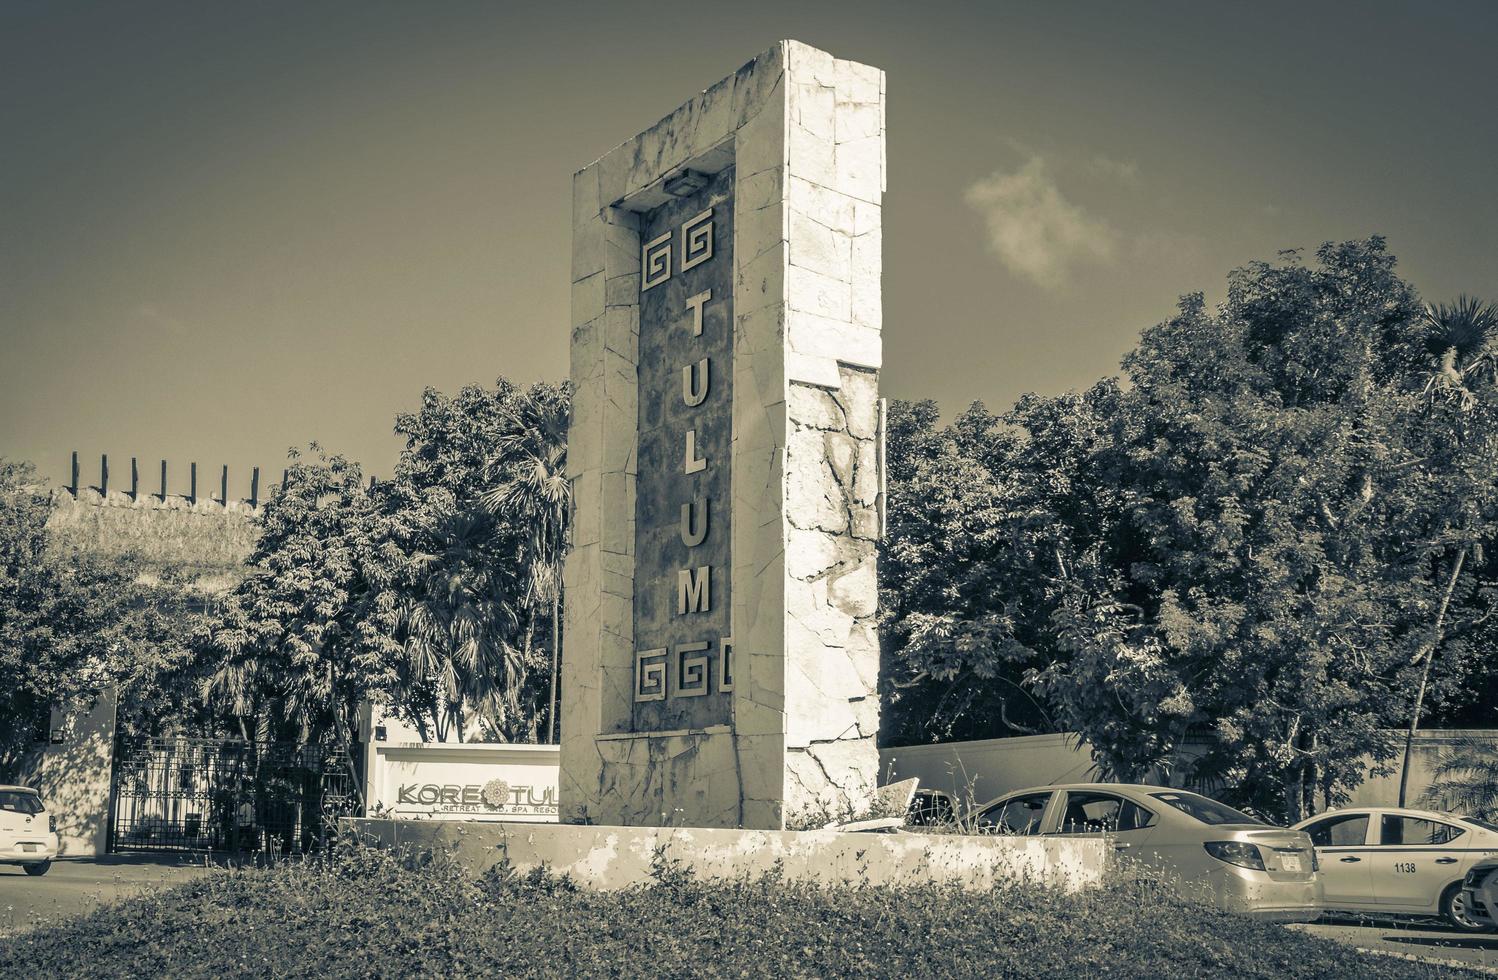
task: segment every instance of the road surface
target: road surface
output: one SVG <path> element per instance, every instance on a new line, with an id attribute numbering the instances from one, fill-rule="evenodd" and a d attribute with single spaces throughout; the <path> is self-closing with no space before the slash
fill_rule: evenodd
<path id="1" fill-rule="evenodd" d="M 1323 920 L 1313 924 L 1288 927 L 1380 954 L 1474 966 L 1498 976 L 1498 934 L 1462 934 L 1432 920 L 1356 920 L 1348 918 Z"/>
<path id="2" fill-rule="evenodd" d="M 37 926 L 50 925 L 89 912 L 101 905 L 188 880 L 206 872 L 200 857 L 196 866 L 176 857 L 153 855 L 148 858 L 132 856 L 114 856 L 98 859 L 72 859 L 55 861 L 46 875 L 38 877 L 28 876 L 20 866 L 0 865 L 0 937 Z"/>

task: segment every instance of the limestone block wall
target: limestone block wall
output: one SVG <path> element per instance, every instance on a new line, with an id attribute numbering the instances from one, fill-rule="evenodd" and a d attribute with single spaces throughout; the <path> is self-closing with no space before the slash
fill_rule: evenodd
<path id="1" fill-rule="evenodd" d="M 227 505 L 206 498 L 193 502 L 181 496 L 160 497 L 144 494 L 133 500 L 128 493 L 112 491 L 105 497 L 92 488 L 81 488 L 76 497 L 68 490 L 54 490 L 48 528 L 51 546 L 63 553 L 86 553 L 113 558 L 129 553 L 138 557 L 143 578 L 158 578 L 168 571 L 189 576 L 193 590 L 211 593 L 227 591 L 243 577 L 243 561 L 251 554 L 259 535 L 259 508 L 251 508 L 247 502 L 230 500 Z"/>
<path id="2" fill-rule="evenodd" d="M 880 205 L 884 188 L 884 74 L 793 41 L 784 41 L 574 177 L 571 376 L 576 388 L 568 461 L 576 509 L 565 579 L 561 792 L 563 822 L 780 828 L 859 810 L 870 800 L 877 772 L 876 541 L 881 480 L 878 379 L 881 364 Z M 664 733 L 632 732 L 627 721 L 634 690 L 633 593 L 641 216 L 669 200 L 664 180 L 686 170 L 715 174 L 734 167 L 731 605 L 734 671 L 731 724 Z"/>
<path id="3" fill-rule="evenodd" d="M 786 816 L 803 823 L 840 816 L 870 795 L 878 776 L 878 645 L 876 544 L 880 531 L 881 462 L 879 448 L 880 409 L 876 372 L 840 364 L 840 387 L 831 390 L 793 381 L 790 386 L 786 501 L 787 665 Z"/>

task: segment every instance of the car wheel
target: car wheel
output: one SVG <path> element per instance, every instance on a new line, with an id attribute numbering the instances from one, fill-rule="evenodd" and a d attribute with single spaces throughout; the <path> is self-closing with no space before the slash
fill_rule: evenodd
<path id="1" fill-rule="evenodd" d="M 1448 888 L 1443 894 L 1441 900 L 1441 912 L 1444 919 L 1457 930 L 1464 932 L 1483 932 L 1490 928 L 1487 924 L 1471 914 L 1460 882 Z"/>
<path id="2" fill-rule="evenodd" d="M 46 874 L 51 865 L 51 860 L 41 862 L 31 863 L 23 865 L 25 871 L 28 875 L 39 876 Z"/>

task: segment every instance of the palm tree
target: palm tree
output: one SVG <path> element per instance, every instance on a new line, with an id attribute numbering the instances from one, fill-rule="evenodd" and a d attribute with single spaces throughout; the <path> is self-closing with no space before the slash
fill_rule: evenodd
<path id="1" fill-rule="evenodd" d="M 1459 813 L 1481 819 L 1491 820 L 1498 816 L 1498 740 L 1467 735 L 1457 740 L 1453 746 L 1442 751 L 1434 771 L 1434 780 L 1421 796 L 1420 803 L 1427 808 Z"/>
<path id="2" fill-rule="evenodd" d="M 438 742 L 454 730 L 461 742 L 465 704 L 488 713 L 495 729 L 512 734 L 515 724 L 524 722 L 520 699 L 526 672 L 521 653 L 504 640 L 515 630 L 518 618 L 511 602 L 512 590 L 503 570 L 487 561 L 483 545 L 492 536 L 489 517 L 463 512 L 447 515 L 434 530 L 434 550 L 414 555 L 411 564 L 416 587 L 403 598 L 398 614 L 398 628 L 406 658 L 407 684 L 430 691 L 430 711 Z"/>
<path id="3" fill-rule="evenodd" d="M 1498 350 L 1494 347 L 1498 336 L 1498 305 L 1462 295 L 1452 305 L 1440 304 L 1426 308 L 1422 317 L 1426 352 L 1435 362 L 1425 389 L 1427 395 L 1445 394 L 1456 398 L 1464 410 L 1472 408 L 1477 400 L 1473 390 L 1481 380 L 1491 384 L 1498 375 Z"/>
<path id="4" fill-rule="evenodd" d="M 1463 295 L 1454 303 L 1427 307 L 1422 317 L 1425 349 L 1433 364 L 1423 393 L 1431 402 L 1454 401 L 1461 415 L 1470 412 L 1477 404 L 1483 383 L 1490 387 L 1498 377 L 1498 306 Z M 1473 542 L 1466 528 L 1459 528 L 1455 554 L 1451 557 L 1450 570 L 1433 626 L 1411 662 L 1422 666 L 1405 745 L 1399 792 L 1399 805 L 1405 805 L 1414 738 L 1417 734 L 1431 670 L 1447 630 L 1448 613 Z M 1454 434 L 1458 445 L 1464 437 L 1464 427 L 1458 423 Z"/>
<path id="5" fill-rule="evenodd" d="M 524 651 L 528 659 L 533 641 L 536 614 L 549 607 L 551 635 L 550 681 L 548 688 L 548 743 L 554 742 L 560 631 L 561 576 L 571 511 L 571 488 L 566 476 L 567 431 L 570 419 L 571 384 L 553 385 L 535 384 L 523 393 L 517 392 L 505 414 L 505 429 L 500 439 L 499 454 L 490 464 L 489 475 L 494 484 L 481 500 L 486 511 L 502 515 L 526 531 L 521 564 L 525 575 L 524 603 L 530 613 L 524 635 Z"/>

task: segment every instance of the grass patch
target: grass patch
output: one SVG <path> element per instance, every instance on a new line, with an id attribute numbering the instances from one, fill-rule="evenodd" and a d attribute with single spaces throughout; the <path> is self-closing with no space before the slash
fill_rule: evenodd
<path id="1" fill-rule="evenodd" d="M 0 943 L 0 976 L 341 977 L 455 976 L 660 977 L 1063 977 L 1406 978 L 1462 975 L 1409 961 L 1359 954 L 1344 946 L 1188 903 L 1161 889 L 1125 882 L 1073 897 L 1022 883 L 972 895 L 948 887 L 824 889 L 769 879 L 731 884 L 698 882 L 673 867 L 659 867 L 655 884 L 606 895 L 579 890 L 563 878 L 499 870 L 476 879 L 448 858 L 420 862 L 361 847 L 347 847 L 329 856 L 268 870 L 217 871 L 179 886 L 100 909 L 64 925 L 36 929 Z"/>

